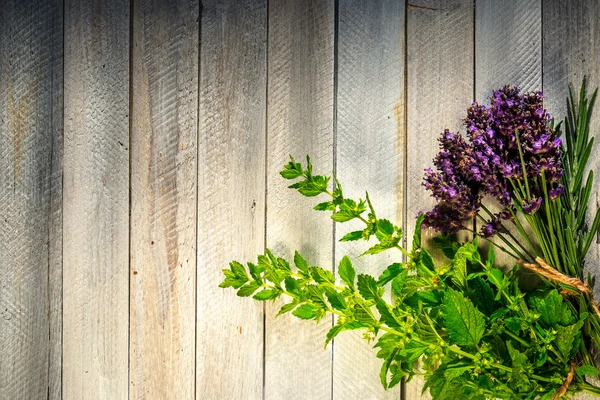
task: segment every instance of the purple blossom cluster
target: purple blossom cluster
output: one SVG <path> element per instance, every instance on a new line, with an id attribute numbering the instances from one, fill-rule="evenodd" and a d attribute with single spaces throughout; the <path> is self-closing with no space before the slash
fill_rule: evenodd
<path id="1" fill-rule="evenodd" d="M 506 86 L 492 93 L 490 107 L 474 103 L 468 108 L 465 123 L 468 141 L 459 134 L 445 130 L 440 139 L 440 151 L 434 159 L 435 170 L 425 169 L 424 185 L 438 202 L 434 209 L 425 214 L 424 224 L 439 231 L 454 233 L 463 228 L 462 221 L 476 215 L 481 205 L 482 196 L 493 196 L 506 210 L 497 214 L 482 229 L 481 234 L 487 238 L 502 229 L 502 220 L 511 219 L 513 214 L 507 211 L 515 201 L 514 184 L 523 184 L 525 170 L 526 178 L 534 182 L 543 175 L 548 185 L 550 199 L 555 199 L 564 193 L 564 187 L 559 182 L 564 172 L 561 163 L 561 141 L 551 127 L 551 117 L 543 107 L 543 96 L 541 92 L 523 93 L 517 88 Z M 527 198 L 520 196 L 519 204 L 525 213 L 534 214 L 540 207 L 544 198 L 535 185 Z"/>

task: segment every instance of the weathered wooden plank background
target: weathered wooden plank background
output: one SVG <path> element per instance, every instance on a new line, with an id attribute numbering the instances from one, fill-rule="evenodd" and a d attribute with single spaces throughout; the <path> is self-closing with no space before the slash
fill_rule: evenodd
<path id="1" fill-rule="evenodd" d="M 291 0 L 4 0 L 0 12 L 0 399 L 421 399 L 422 381 L 384 392 L 378 380 L 379 361 L 360 334 L 344 333 L 323 351 L 322 344 L 331 318 L 316 326 L 287 316 L 273 319 L 278 304 L 258 304 L 216 287 L 229 260 L 251 260 L 267 246 L 288 257 L 298 248 L 313 263 L 333 270 L 344 254 L 357 255 L 360 250 L 336 241 L 352 226 L 335 227 L 327 217 L 311 211 L 313 203 L 290 192 L 278 173 L 290 153 L 300 158 L 309 153 L 319 171 L 334 171 L 353 197 L 368 189 L 379 211 L 410 232 L 417 211 L 432 205 L 421 185 L 422 173 L 437 149 L 436 137 L 444 128 L 459 129 L 465 108 L 474 100 L 485 101 L 491 90 L 506 83 L 547 92 L 549 110 L 563 116 L 567 82 L 577 83 L 588 73 L 593 87 L 600 85 L 600 7 L 595 0 L 522 0 L 507 2 L 488 0 Z M 378 273 L 395 255 L 386 254 L 357 261 L 359 270 Z M 597 267 L 600 251 L 594 247 L 590 265 Z"/>

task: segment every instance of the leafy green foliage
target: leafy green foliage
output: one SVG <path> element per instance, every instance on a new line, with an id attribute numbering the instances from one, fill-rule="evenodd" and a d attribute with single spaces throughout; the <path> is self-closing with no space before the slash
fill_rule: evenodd
<path id="1" fill-rule="evenodd" d="M 308 157 L 306 169 L 292 158 L 280 174 L 287 179 L 300 179 L 292 186 L 305 196 L 328 195 L 332 199 L 318 204 L 314 209 L 331 212 L 336 222 L 363 221 L 364 229 L 345 234 L 341 241 L 378 240 L 363 254 L 374 254 L 391 248 L 400 251 L 406 258 L 388 266 L 378 278 L 355 270 L 349 257 L 345 256 L 340 260 L 336 276 L 328 269 L 310 265 L 297 251 L 293 257 L 294 268 L 286 259 L 277 257 L 267 249 L 256 264 L 248 263 L 246 267 L 234 260 L 224 272 L 224 279 L 220 286 L 235 288 L 239 296 L 253 298 L 260 301 L 278 301 L 281 306 L 278 315 L 289 313 L 300 319 L 319 321 L 327 315 L 335 315 L 335 323 L 326 334 L 325 347 L 343 331 L 363 330 L 365 339 L 374 342 L 377 357 L 382 360 L 380 379 L 384 388 L 391 388 L 421 372 L 425 372 L 426 386 L 434 400 L 455 399 L 550 399 L 559 391 L 571 369 L 571 362 L 578 359 L 584 331 L 589 322 L 587 310 L 577 310 L 552 286 L 543 282 L 534 292 L 524 293 L 519 289 L 517 272 L 494 268 L 494 254 L 491 248 L 484 262 L 476 242 L 459 243 L 451 236 L 438 237 L 434 241 L 447 257 L 446 262 L 436 262 L 421 242 L 422 215 L 416 220 L 415 233 L 410 251 L 401 246 L 402 230 L 387 219 L 378 219 L 367 193 L 365 200 L 346 199 L 338 181 L 333 191 L 328 188 L 329 177 L 314 175 Z M 586 376 L 598 376 L 598 370 L 588 362 L 580 362 L 568 393 L 584 390 L 597 394 L 600 390 L 586 383 Z"/>

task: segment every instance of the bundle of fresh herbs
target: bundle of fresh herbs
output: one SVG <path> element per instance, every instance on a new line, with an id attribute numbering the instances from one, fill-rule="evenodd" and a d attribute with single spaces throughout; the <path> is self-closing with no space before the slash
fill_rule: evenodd
<path id="1" fill-rule="evenodd" d="M 588 378 L 599 374 L 590 352 L 592 345 L 600 346 L 600 312 L 592 294 L 593 278 L 584 279 L 584 260 L 600 222 L 598 214 L 589 228 L 585 220 L 593 179 L 592 171 L 584 182 L 583 177 L 594 139 L 589 139 L 589 123 L 596 92 L 588 99 L 583 83 L 577 103 L 571 93 L 565 125 L 566 147 L 559 137 L 560 130 L 543 107 L 541 93 L 523 93 L 508 86 L 494 92 L 490 107 L 473 103 L 465 121 L 469 140 L 446 130 L 439 141 L 441 150 L 434 160 L 436 171 L 426 170 L 424 185 L 439 202 L 433 210 L 418 216 L 411 248 L 401 247 L 402 230 L 387 219 L 378 218 L 367 193 L 364 201 L 346 198 L 338 181 L 330 188 L 331 176 L 314 175 L 309 158 L 305 166 L 292 159 L 281 172 L 303 196 L 329 195 L 329 200 L 315 205 L 316 210 L 332 212 L 331 218 L 339 223 L 360 219 L 365 228 L 345 235 L 340 241 L 377 240 L 364 254 L 374 254 L 391 249 L 400 250 L 406 260 L 391 264 L 379 277 L 356 273 L 349 258 L 343 257 L 337 269 L 339 280 L 327 269 L 309 265 L 298 252 L 291 263 L 267 250 L 255 263 L 231 263 L 220 286 L 237 288 L 237 295 L 262 301 L 288 298 L 278 314 L 290 312 L 298 318 L 318 321 L 329 313 L 336 315 L 336 324 L 328 331 L 325 346 L 343 330 L 365 330 L 367 339 L 374 339 L 378 358 L 382 358 L 381 381 L 385 388 L 396 386 L 403 378 L 410 380 L 415 374 L 425 374 L 426 387 L 434 399 L 552 399 L 582 391 L 600 396 L 600 388 L 588 383 Z M 435 260 L 421 242 L 422 225 L 442 232 L 433 242 L 443 250 L 446 260 Z M 520 289 L 517 263 L 539 274 L 542 282 L 527 292 Z M 516 266 L 507 272 L 495 267 L 494 247 L 514 257 Z M 460 243 L 453 234 L 466 229 L 476 234 L 472 242 Z M 480 253 L 478 237 L 491 243 L 485 255 Z M 490 211 L 489 203 L 502 208 L 497 214 Z M 475 219 L 482 224 L 479 232 L 473 229 Z"/>

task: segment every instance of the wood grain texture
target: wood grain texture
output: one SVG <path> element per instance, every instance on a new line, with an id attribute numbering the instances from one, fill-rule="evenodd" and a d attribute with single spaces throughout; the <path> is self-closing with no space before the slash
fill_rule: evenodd
<path id="1" fill-rule="evenodd" d="M 600 40 L 600 4 L 592 0 L 581 0 L 565 2 L 554 0 L 543 0 L 543 89 L 545 96 L 545 104 L 549 111 L 556 119 L 561 120 L 566 114 L 566 98 L 568 94 L 568 84 L 572 84 L 577 92 L 581 84 L 584 75 L 588 75 L 588 86 L 589 92 L 600 86 L 600 51 L 598 47 Z M 595 174 L 593 193 L 599 193 L 598 174 L 600 165 L 599 148 L 600 119 L 598 117 L 598 101 L 591 119 L 590 134 L 595 136 L 595 143 L 588 164 Z M 586 268 L 596 275 L 600 272 L 600 248 L 598 239 L 591 247 L 586 260 Z M 588 211 L 587 220 L 591 223 L 596 209 L 592 206 Z M 576 399 L 593 399 L 591 395 L 579 394 Z M 600 295 L 598 284 L 595 288 L 596 299 Z M 600 206 L 597 202 L 596 207 Z"/>
<path id="2" fill-rule="evenodd" d="M 55 399 L 60 393 L 60 309 L 60 283 L 61 261 L 60 244 L 61 214 L 60 209 L 61 183 L 62 77 L 62 18 L 61 1 L 6 1 L 0 14 L 0 169 L 0 316 L 0 399 Z"/>
<path id="3" fill-rule="evenodd" d="M 407 220 L 406 231 L 407 238 L 411 238 L 414 230 L 413 221 L 419 211 L 428 211 L 435 203 L 422 186 L 423 170 L 432 165 L 432 159 L 439 150 L 437 139 L 446 127 L 454 131 L 462 128 L 460 120 L 465 114 L 465 109 L 472 103 L 474 90 L 473 73 L 473 2 L 466 0 L 447 1 L 437 0 L 409 3 L 407 9 L 407 156 Z M 422 379 L 413 379 L 406 387 L 405 399 L 421 399 Z M 436 232 L 424 231 L 424 240 L 430 239 Z M 429 398 L 428 392 L 422 397 Z"/>
<path id="4" fill-rule="evenodd" d="M 195 307 L 197 177 L 198 49 L 198 2 L 187 0 L 135 0 L 133 11 L 131 175 L 130 336 L 130 399 L 193 399 L 195 385 Z"/>
<path id="5" fill-rule="evenodd" d="M 268 128 L 267 179 L 268 183 L 267 244 L 278 256 L 292 258 L 294 249 L 303 254 L 309 263 L 328 269 L 332 269 L 332 221 L 326 213 L 315 212 L 312 208 L 318 200 L 313 198 L 305 198 L 286 187 L 290 185 L 278 173 L 293 154 L 298 160 L 304 160 L 305 155 L 310 155 L 317 173 L 330 174 L 333 168 L 334 40 L 334 2 L 330 0 L 295 2 L 276 0 L 269 2 L 268 75 Z M 267 304 L 265 371 L 265 399 L 331 399 L 332 348 L 323 349 L 325 336 L 332 323 L 331 318 L 324 318 L 318 326 L 287 314 L 275 319 L 281 303 Z"/>
<path id="6" fill-rule="evenodd" d="M 519 0 L 511 2 L 499 2 L 491 0 L 477 0 L 475 9 L 476 13 L 475 20 L 475 100 L 482 104 L 488 105 L 492 91 L 507 85 L 518 86 L 524 91 L 541 90 L 542 76 L 542 8 L 541 0 Z M 496 265 L 500 267 L 512 268 L 516 262 L 514 258 L 500 251 L 496 251 Z M 500 204 L 488 202 L 487 207 L 493 212 L 499 212 L 503 209 Z M 510 225 L 505 226 L 518 238 L 518 231 Z M 477 229 L 481 229 L 481 220 L 476 221 Z M 483 241 L 483 246 L 489 246 Z M 499 239 L 494 240 L 501 243 Z"/>
<path id="7" fill-rule="evenodd" d="M 200 137 L 198 151 L 199 200 L 198 208 L 197 351 L 196 399 L 263 399 L 263 305 L 250 299 L 237 297 L 234 290 L 217 288 L 223 277 L 222 271 L 231 260 L 252 261 L 264 250 L 265 200 L 265 173 L 267 1 L 243 0 L 215 1 L 203 1 L 200 67 Z"/>
<path id="8" fill-rule="evenodd" d="M 128 395 L 128 316 L 129 202 L 129 14 L 130 6 L 127 0 L 112 1 L 68 0 L 65 4 L 65 53 L 64 57 L 65 85 L 64 97 L 65 108 L 63 252 L 64 256 L 63 399 L 126 399 Z"/>
<path id="9" fill-rule="evenodd" d="M 404 98 L 404 19 L 405 5 L 403 1 L 390 0 L 364 1 L 342 0 L 339 4 L 337 120 L 337 175 L 348 198 L 364 198 L 367 189 L 380 218 L 387 218 L 402 227 L 403 220 L 403 182 L 405 137 Z M 362 338 L 363 332 L 348 331 L 334 338 L 333 399 L 400 399 L 400 387 L 385 391 L 379 378 L 382 360 L 375 358 L 376 350 Z M 335 248 L 336 266 L 346 253 L 350 256 L 358 273 L 368 273 L 377 277 L 390 264 L 401 260 L 401 254 L 391 251 L 372 256 L 356 258 L 370 246 L 356 242 L 338 243 Z M 338 239 L 348 232 L 365 228 L 361 221 L 336 225 L 336 235 Z"/>
<path id="10" fill-rule="evenodd" d="M 542 81 L 542 55 L 541 0 L 517 0 L 509 2 L 500 2 L 492 0 L 477 0 L 475 8 L 475 63 L 476 67 L 475 98 L 480 103 L 487 102 L 493 90 L 508 84 L 520 87 L 523 91 L 540 90 Z"/>

